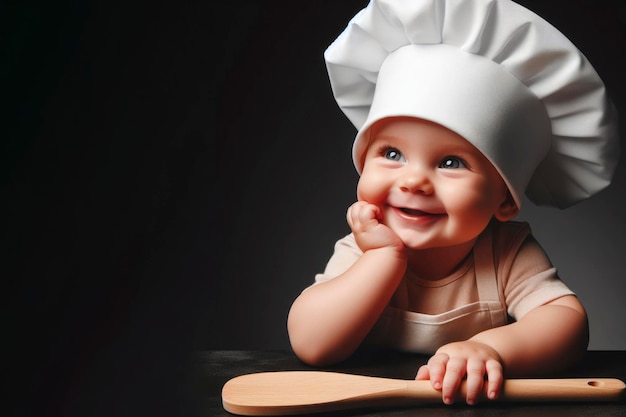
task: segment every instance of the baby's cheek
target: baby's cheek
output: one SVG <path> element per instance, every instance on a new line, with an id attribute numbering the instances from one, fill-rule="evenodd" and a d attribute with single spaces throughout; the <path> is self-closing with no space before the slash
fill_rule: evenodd
<path id="1" fill-rule="evenodd" d="M 375 204 L 380 202 L 380 197 L 381 193 L 376 191 L 376 188 L 373 187 L 371 182 L 365 182 L 359 181 L 356 190 L 356 194 L 359 201 L 366 201 L 369 203 Z"/>
<path id="2" fill-rule="evenodd" d="M 362 186 L 362 183 L 360 179 L 357 185 L 357 199 L 360 201 L 366 201 L 365 198 L 365 197 L 367 194 L 367 192 L 364 186 Z"/>
<path id="3" fill-rule="evenodd" d="M 357 198 L 361 201 L 366 201 L 372 204 L 378 205 L 385 202 L 388 192 L 388 188 L 381 179 L 373 175 L 364 174 L 360 178 L 357 187 Z"/>

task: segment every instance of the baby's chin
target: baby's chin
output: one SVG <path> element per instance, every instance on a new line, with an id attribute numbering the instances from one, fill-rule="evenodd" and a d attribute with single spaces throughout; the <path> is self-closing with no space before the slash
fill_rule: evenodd
<path id="1" fill-rule="evenodd" d="M 415 232 L 409 233 L 405 231 L 395 231 L 407 250 L 420 251 L 425 250 L 450 249 L 467 245 L 473 245 L 474 239 L 461 238 L 457 239 L 453 239 L 446 236 L 429 235 L 426 233 Z"/>
<path id="2" fill-rule="evenodd" d="M 444 246 L 426 239 L 413 236 L 407 236 L 403 233 L 397 233 L 404 245 L 406 249 L 418 251 L 419 250 L 424 250 L 431 249 L 439 247 L 443 247 Z"/>

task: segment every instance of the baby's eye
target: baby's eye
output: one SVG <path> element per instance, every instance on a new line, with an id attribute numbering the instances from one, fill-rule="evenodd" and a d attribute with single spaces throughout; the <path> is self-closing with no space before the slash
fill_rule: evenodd
<path id="1" fill-rule="evenodd" d="M 382 154 L 385 158 L 393 161 L 397 161 L 401 162 L 404 161 L 404 157 L 400 151 L 394 148 L 388 148 L 383 150 Z"/>
<path id="2" fill-rule="evenodd" d="M 466 166 L 464 162 L 460 158 L 456 157 L 449 156 L 449 157 L 444 158 L 441 162 L 439 166 L 440 168 L 451 169 L 466 168 Z"/>

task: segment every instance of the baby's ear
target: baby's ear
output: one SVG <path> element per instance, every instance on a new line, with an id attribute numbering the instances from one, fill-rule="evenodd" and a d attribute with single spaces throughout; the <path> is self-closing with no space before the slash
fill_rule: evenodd
<path id="1" fill-rule="evenodd" d="M 510 192 L 507 189 L 506 198 L 497 209 L 494 215 L 499 221 L 504 222 L 511 220 L 519 214 L 519 208 L 515 202 Z"/>

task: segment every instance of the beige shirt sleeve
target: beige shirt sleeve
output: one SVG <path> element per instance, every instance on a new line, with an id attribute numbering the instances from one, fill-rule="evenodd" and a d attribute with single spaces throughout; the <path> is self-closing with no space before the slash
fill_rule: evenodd
<path id="1" fill-rule="evenodd" d="M 532 235 L 530 229 L 526 223 L 511 222 L 509 225 L 503 224 L 494 242 L 494 247 L 499 285 L 509 315 L 518 320 L 535 308 L 566 295 L 574 294 L 560 278 L 544 250 Z"/>
<path id="2" fill-rule="evenodd" d="M 343 273 L 359 259 L 363 254 L 356 242 L 352 233 L 335 242 L 334 252 L 327 264 L 324 273 L 316 274 L 315 279 L 315 284 L 329 280 Z"/>

